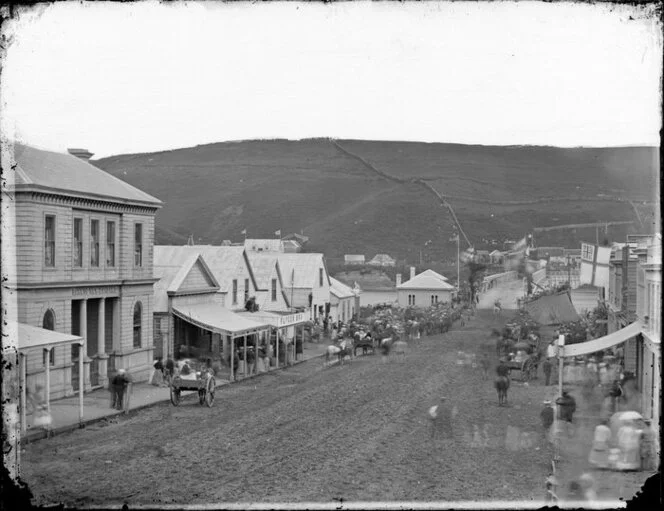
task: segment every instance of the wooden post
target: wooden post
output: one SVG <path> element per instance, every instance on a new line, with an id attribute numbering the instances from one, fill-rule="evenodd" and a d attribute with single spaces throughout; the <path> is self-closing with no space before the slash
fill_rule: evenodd
<path id="1" fill-rule="evenodd" d="M 46 358 L 45 381 L 45 392 L 46 406 L 46 410 L 50 415 L 50 352 L 54 348 L 50 347 L 45 349 L 46 353 Z"/>
<path id="2" fill-rule="evenodd" d="M 279 333 L 280 329 L 278 327 L 276 330 L 275 352 L 276 350 L 276 367 L 278 370 L 279 366 L 279 337 L 280 339 Z"/>
<path id="3" fill-rule="evenodd" d="M 82 428 L 83 421 L 83 407 L 84 377 L 85 379 L 84 370 L 84 363 L 83 359 L 84 357 L 84 345 L 85 341 L 82 341 L 79 345 L 79 376 L 79 423 Z"/>
<path id="4" fill-rule="evenodd" d="M 26 366 L 27 362 L 27 358 L 24 353 L 19 353 L 20 369 L 20 400 L 21 398 L 20 407 L 20 413 L 21 431 L 22 435 L 25 435 L 27 428 L 26 419 L 26 414 L 27 398 L 26 394 L 27 390 L 27 370 Z"/>
<path id="5" fill-rule="evenodd" d="M 231 337 L 229 345 L 230 345 L 230 363 L 231 373 L 230 378 L 231 382 L 234 381 L 234 366 L 235 344 L 235 337 L 232 333 L 230 337 Z"/>
<path id="6" fill-rule="evenodd" d="M 248 375 L 247 351 L 247 334 L 245 333 L 243 337 L 243 341 L 244 359 L 243 361 L 244 363 L 243 378 L 246 378 Z"/>

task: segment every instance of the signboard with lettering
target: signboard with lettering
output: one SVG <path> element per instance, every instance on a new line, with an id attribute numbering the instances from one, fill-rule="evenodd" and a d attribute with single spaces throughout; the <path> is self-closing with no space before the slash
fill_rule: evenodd
<path id="1" fill-rule="evenodd" d="M 304 313 L 294 313 L 296 314 L 291 314 L 279 317 L 279 327 L 283 327 L 292 325 L 300 323 L 305 321 L 305 317 Z"/>
<path id="2" fill-rule="evenodd" d="M 96 296 L 115 295 L 119 294 L 119 286 L 98 286 L 96 287 L 78 287 L 72 288 L 72 296 Z"/>

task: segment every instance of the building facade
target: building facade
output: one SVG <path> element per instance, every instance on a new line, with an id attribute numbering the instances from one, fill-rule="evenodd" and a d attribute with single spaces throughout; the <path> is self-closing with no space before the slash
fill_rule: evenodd
<path id="1" fill-rule="evenodd" d="M 355 294 L 352 289 L 333 277 L 330 277 L 331 284 L 330 291 L 331 296 L 330 301 L 331 305 L 330 310 L 330 314 L 333 322 L 337 322 L 348 323 L 354 318 L 356 310 L 355 309 L 356 305 Z"/>
<path id="2" fill-rule="evenodd" d="M 10 312 L 18 322 L 80 337 L 85 340 L 84 346 L 52 350 L 47 361 L 41 357 L 27 358 L 28 374 L 43 372 L 46 362 L 55 378 L 51 391 L 54 397 L 69 395 L 78 388 L 78 357 L 83 357 L 86 389 L 105 386 L 111 373 L 120 368 L 128 370 L 137 381 L 146 379 L 152 366 L 153 247 L 155 214 L 161 206 L 160 201 L 88 163 L 90 153 L 78 151 L 77 156 L 46 151 L 16 144 L 14 148 L 16 171 L 6 189 L 12 200 L 11 216 L 2 220 L 13 222 L 15 253 L 9 262 L 7 288 L 14 304 Z M 62 379 L 54 375 L 63 372 Z"/>
<path id="3" fill-rule="evenodd" d="M 440 303 L 450 303 L 452 298 L 452 294 L 455 288 L 447 282 L 447 278 L 430 269 L 416 275 L 413 267 L 411 269 L 411 277 L 408 281 L 401 283 L 397 280 L 397 301 L 400 306 L 405 307 L 409 306 L 424 307 L 428 307 Z"/>

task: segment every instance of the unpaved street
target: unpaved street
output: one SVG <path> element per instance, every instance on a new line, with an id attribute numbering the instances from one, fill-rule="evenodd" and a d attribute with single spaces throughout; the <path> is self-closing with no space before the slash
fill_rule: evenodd
<path id="1" fill-rule="evenodd" d="M 383 363 L 381 355 L 358 357 L 349 365 L 324 368 L 321 359 L 220 389 L 213 409 L 199 406 L 196 400 L 188 399 L 178 408 L 164 403 L 115 423 L 102 423 L 65 435 L 28 445 L 22 457 L 22 474 L 39 503 L 60 502 L 79 505 L 128 502 L 146 504 L 244 502 L 332 502 L 336 497 L 354 501 L 383 500 L 464 500 L 541 499 L 552 453 L 538 435 L 540 401 L 554 390 L 535 384 L 528 387 L 515 383 L 509 393 L 509 407 L 498 407 L 492 377 L 484 381 L 479 369 L 457 364 L 457 350 L 475 351 L 482 342 L 488 344 L 488 319 L 475 319 L 463 329 L 414 342 L 405 361 Z M 454 440 L 429 441 L 427 410 L 442 395 L 447 395 L 449 406 L 458 412 L 453 420 Z M 513 439 L 515 430 L 530 433 L 523 445 Z M 474 425 L 479 431 L 473 440 Z"/>

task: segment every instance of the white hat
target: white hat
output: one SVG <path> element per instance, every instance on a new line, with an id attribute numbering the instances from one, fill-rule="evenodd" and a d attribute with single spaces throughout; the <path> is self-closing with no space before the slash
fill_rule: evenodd
<path id="1" fill-rule="evenodd" d="M 120 374 L 124 374 L 126 371 L 125 369 L 121 368 L 116 371 Z"/>

